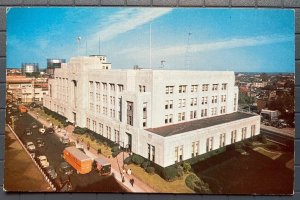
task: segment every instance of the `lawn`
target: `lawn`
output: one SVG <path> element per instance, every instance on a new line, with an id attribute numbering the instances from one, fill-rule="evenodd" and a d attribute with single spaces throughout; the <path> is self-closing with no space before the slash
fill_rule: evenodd
<path id="1" fill-rule="evenodd" d="M 126 167 L 131 169 L 133 174 L 141 180 L 145 181 L 146 179 L 146 184 L 147 184 L 156 191 L 160 193 L 194 193 L 194 191 L 187 187 L 185 183 L 185 179 L 187 175 L 187 174 L 184 175 L 182 179 L 171 182 L 166 181 L 158 175 L 156 174 L 151 175 L 147 173 L 144 169 L 134 164 L 131 164 Z"/>
<path id="2" fill-rule="evenodd" d="M 293 175 L 294 171 L 289 167 L 290 163 L 293 163 L 293 152 L 283 152 L 285 151 L 277 152 L 275 154 L 281 153 L 281 155 L 275 159 L 269 158 L 275 156 L 270 154 L 273 150 L 266 148 L 269 144 L 264 147 L 264 153 L 255 151 L 250 148 L 243 149 L 248 152 L 248 155 L 242 155 L 238 152 L 234 150 L 228 150 L 223 153 L 200 162 L 192 166 L 193 169 L 198 176 L 202 178 L 205 182 L 209 183 L 210 187 L 214 193 L 239 194 L 291 194 L 293 191 Z"/>

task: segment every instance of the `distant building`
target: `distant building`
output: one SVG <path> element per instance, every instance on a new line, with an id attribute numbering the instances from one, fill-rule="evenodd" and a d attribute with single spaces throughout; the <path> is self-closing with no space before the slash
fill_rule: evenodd
<path id="1" fill-rule="evenodd" d="M 48 74 L 52 77 L 54 74 L 55 67 L 56 68 L 60 68 L 62 63 L 66 63 L 66 59 L 47 59 L 47 66 L 46 73 Z"/>
<path id="2" fill-rule="evenodd" d="M 39 64 L 37 63 L 22 63 L 22 67 L 21 68 L 22 74 L 30 73 L 39 72 Z"/>
<path id="3" fill-rule="evenodd" d="M 7 76 L 7 82 L 6 80 L 7 86 L 7 91 L 8 95 L 12 95 L 14 100 L 20 103 L 43 102 L 43 96 L 48 94 L 48 86 L 47 79 L 33 78 L 29 78 L 25 76 Z"/>
<path id="4" fill-rule="evenodd" d="M 111 69 L 111 64 L 106 62 L 106 56 L 72 57 L 69 63 L 62 64 L 61 68 L 55 70 L 53 79 L 49 79 L 49 94 L 44 99 L 43 106 L 66 117 L 69 122 L 81 127 L 85 127 L 122 146 L 133 152 L 142 156 L 163 167 L 169 166 L 174 164 L 254 136 L 260 134 L 260 115 L 237 112 L 239 91 L 235 83 L 234 72 L 224 71 L 190 71 L 168 70 L 136 69 Z"/>

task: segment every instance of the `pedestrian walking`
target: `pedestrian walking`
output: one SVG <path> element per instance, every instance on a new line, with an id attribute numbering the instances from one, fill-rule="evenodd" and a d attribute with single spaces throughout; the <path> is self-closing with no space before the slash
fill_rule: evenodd
<path id="1" fill-rule="evenodd" d="M 131 175 L 131 171 L 130 167 L 127 171 L 127 174 L 130 175 Z"/>
<path id="2" fill-rule="evenodd" d="M 124 173 L 121 174 L 122 182 L 125 182 L 125 178 Z"/>
<path id="3" fill-rule="evenodd" d="M 130 182 L 133 188 L 134 183 L 134 179 L 133 178 L 129 180 L 131 181 Z"/>

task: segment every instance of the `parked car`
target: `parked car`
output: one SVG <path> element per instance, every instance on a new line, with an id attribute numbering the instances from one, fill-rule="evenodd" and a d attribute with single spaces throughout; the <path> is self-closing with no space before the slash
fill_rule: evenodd
<path id="1" fill-rule="evenodd" d="M 53 128 L 47 128 L 46 131 L 47 134 L 54 134 L 55 132 Z"/>
<path id="2" fill-rule="evenodd" d="M 32 143 L 34 142 L 27 142 L 26 144 L 26 148 L 30 151 L 34 151 L 36 149 L 34 144 Z"/>
<path id="3" fill-rule="evenodd" d="M 45 143 L 43 139 L 41 138 L 37 138 L 37 143 L 36 141 L 37 147 L 44 147 L 45 145 Z"/>
<path id="4" fill-rule="evenodd" d="M 40 128 L 39 129 L 39 133 L 41 134 L 45 134 L 45 130 L 46 131 L 44 127 Z"/>
<path id="5" fill-rule="evenodd" d="M 49 166 L 49 163 L 46 156 L 42 155 L 37 157 L 39 158 L 38 159 L 43 169 L 44 168 L 45 168 Z"/>
<path id="6" fill-rule="evenodd" d="M 70 165 L 66 162 L 61 162 L 59 166 L 59 170 L 61 173 L 69 175 L 73 173 L 73 170 Z"/>
<path id="7" fill-rule="evenodd" d="M 34 122 L 31 124 L 32 128 L 38 128 L 38 126 L 36 122 Z"/>
<path id="8" fill-rule="evenodd" d="M 60 176 L 55 179 L 55 183 L 57 186 L 59 191 L 62 192 L 67 192 L 72 190 L 72 186 L 71 184 L 70 177 L 68 175 L 64 174 Z"/>
<path id="9" fill-rule="evenodd" d="M 48 166 L 46 169 L 47 174 L 49 175 L 51 179 L 53 179 L 57 178 L 57 174 L 53 166 Z"/>
<path id="10" fill-rule="evenodd" d="M 69 137 L 67 135 L 63 135 L 65 136 L 60 137 L 60 141 L 64 144 L 68 144 L 70 141 Z"/>
<path id="11" fill-rule="evenodd" d="M 32 135 L 32 131 L 31 128 L 26 128 L 24 132 L 24 134 L 28 136 L 31 135 Z"/>

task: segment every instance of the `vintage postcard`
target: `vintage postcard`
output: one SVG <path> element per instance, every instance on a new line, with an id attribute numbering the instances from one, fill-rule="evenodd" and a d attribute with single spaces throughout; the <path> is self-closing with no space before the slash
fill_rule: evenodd
<path id="1" fill-rule="evenodd" d="M 295 68 L 294 37 L 294 10 L 270 9 L 221 9 L 175 8 L 12 8 L 7 10 L 7 71 L 4 187 L 6 191 L 43 192 L 102 192 L 149 193 L 289 195 L 293 194 L 294 170 L 294 75 Z"/>

